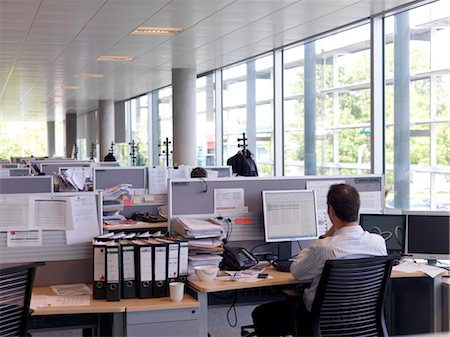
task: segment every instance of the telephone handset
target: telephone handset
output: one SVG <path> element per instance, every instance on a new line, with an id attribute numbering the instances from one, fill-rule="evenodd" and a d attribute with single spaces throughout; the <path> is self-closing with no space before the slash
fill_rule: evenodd
<path id="1" fill-rule="evenodd" d="M 226 270 L 244 270 L 252 267 L 256 265 L 258 261 L 250 252 L 243 248 L 233 247 L 224 246 L 223 258 L 222 263 L 221 269 Z"/>

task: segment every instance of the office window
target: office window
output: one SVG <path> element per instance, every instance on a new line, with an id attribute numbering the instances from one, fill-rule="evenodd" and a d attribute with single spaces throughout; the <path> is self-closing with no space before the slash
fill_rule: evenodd
<path id="1" fill-rule="evenodd" d="M 273 70 L 273 55 L 270 54 L 223 70 L 223 157 L 224 163 L 239 150 L 238 139 L 247 138 L 248 149 L 254 154 L 254 158 L 257 165 L 260 176 L 270 176 L 274 175 L 273 151 Z"/>
<path id="2" fill-rule="evenodd" d="M 386 81 L 385 85 L 386 99 L 385 115 L 386 131 L 385 149 L 386 155 L 386 184 L 390 191 L 387 201 L 387 206 L 408 209 L 450 209 L 450 153 L 449 149 L 450 135 L 450 51 L 447 46 L 450 39 L 450 0 L 438 1 L 385 18 L 385 67 Z"/>
<path id="3" fill-rule="evenodd" d="M 158 154 L 159 162 L 159 166 L 166 166 L 167 156 L 168 156 L 169 167 L 173 165 L 172 160 L 172 153 L 171 155 L 173 140 L 173 121 L 172 98 L 172 87 L 170 86 L 158 90 L 152 93 L 155 97 L 156 102 L 153 106 L 157 109 L 152 113 L 156 115 L 157 121 L 157 128 L 158 132 L 153 136 L 156 136 L 155 143 L 156 148 L 160 145 Z M 166 152 L 166 146 L 164 145 L 166 141 L 170 142 L 168 149 L 169 153 Z"/>
<path id="4" fill-rule="evenodd" d="M 135 98 L 130 101 L 131 133 L 131 142 L 135 147 L 135 158 L 134 162 L 135 166 L 148 166 L 148 156 L 149 114 L 149 103 L 148 94 Z M 131 145 L 130 144 L 129 152 L 132 153 Z"/>
<path id="5" fill-rule="evenodd" d="M 284 87 L 284 100 L 284 174 L 288 176 L 303 175 L 330 175 L 371 173 L 370 125 L 370 27 L 368 23 L 355 28 L 284 50 L 283 55 Z"/>
<path id="6" fill-rule="evenodd" d="M 215 78 L 214 73 L 211 73 L 198 78 L 196 82 L 196 88 L 197 92 L 196 96 L 197 118 L 197 163 L 200 167 L 205 165 L 212 166 L 216 165 L 216 140 L 215 129 L 216 131 L 215 122 L 216 121 L 215 114 Z"/>
<path id="7" fill-rule="evenodd" d="M 13 157 L 26 157 L 30 156 L 41 157 L 47 155 L 47 132 L 45 131 L 47 127 L 46 121 L 39 122 L 29 121 L 6 121 L 0 120 L 0 159 L 4 159 L 9 160 Z"/>

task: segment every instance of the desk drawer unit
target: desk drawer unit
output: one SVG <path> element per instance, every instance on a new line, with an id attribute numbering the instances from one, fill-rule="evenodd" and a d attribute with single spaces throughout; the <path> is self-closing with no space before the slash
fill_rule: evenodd
<path id="1" fill-rule="evenodd" d="M 126 331 L 128 337 L 136 337 L 140 336 L 153 337 L 194 336 L 199 337 L 199 312 L 198 308 L 184 308 L 182 309 L 160 310 L 153 311 L 133 312 L 126 313 Z"/>

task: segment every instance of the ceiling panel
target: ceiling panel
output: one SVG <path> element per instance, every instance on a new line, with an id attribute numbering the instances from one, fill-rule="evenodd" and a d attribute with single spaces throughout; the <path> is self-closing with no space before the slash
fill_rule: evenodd
<path id="1" fill-rule="evenodd" d="M 59 118 L 60 111 L 83 113 L 96 108 L 98 99 L 123 100 L 171 84 L 171 69 L 175 67 L 193 67 L 200 73 L 225 66 L 279 47 L 405 4 L 412 0 L 150 0 L 0 0 L 0 120 Z M 129 35 L 135 28 L 142 26 L 170 26 L 186 29 L 174 36 Z M 131 62 L 114 62 L 96 61 L 99 55 L 125 55 L 135 57 Z M 103 78 L 90 79 L 75 77 L 81 73 L 103 73 Z M 61 90 L 62 85 L 80 85 L 80 90 Z"/>

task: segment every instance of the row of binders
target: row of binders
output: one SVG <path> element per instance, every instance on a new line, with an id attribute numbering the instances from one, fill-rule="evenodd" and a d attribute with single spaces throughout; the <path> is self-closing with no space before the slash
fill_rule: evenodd
<path id="1" fill-rule="evenodd" d="M 164 297 L 168 296 L 168 283 L 175 281 L 186 282 L 188 274 L 188 240 L 166 237 L 140 237 L 133 233 L 126 235 L 122 233 L 93 238 L 93 299 L 105 299 L 109 301 L 118 301 L 122 298 L 143 298 Z"/>

